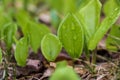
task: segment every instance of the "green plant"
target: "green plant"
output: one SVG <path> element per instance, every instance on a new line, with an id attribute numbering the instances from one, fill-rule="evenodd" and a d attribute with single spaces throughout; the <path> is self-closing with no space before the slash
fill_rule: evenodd
<path id="1" fill-rule="evenodd" d="M 92 0 L 88 2 L 84 7 L 80 9 L 78 13 L 78 18 L 79 16 L 80 14 L 80 18 L 79 19 L 83 21 L 84 26 L 85 25 L 83 28 L 85 28 L 86 33 L 89 33 L 87 34 L 88 38 L 88 41 L 92 35 L 93 37 L 93 35 L 97 29 L 100 23 L 99 24 L 100 20 L 101 6 L 101 4 L 99 0 Z M 88 14 L 89 12 L 89 16 Z M 81 18 L 82 16 L 82 20 Z"/>
<path id="2" fill-rule="evenodd" d="M 13 41 L 14 43 L 13 38 L 14 37 L 16 32 L 17 32 L 17 25 L 13 23 L 8 23 L 10 24 L 6 25 L 2 28 L 3 30 L 2 29 L 3 32 L 4 40 L 6 44 L 8 52 L 9 50 L 10 52 L 10 50 L 12 46 Z"/>
<path id="3" fill-rule="evenodd" d="M 2 63 L 2 51 L 0 47 L 0 63 Z"/>
<path id="4" fill-rule="evenodd" d="M 17 43 L 15 51 L 15 54 L 14 55 L 18 65 L 21 66 L 25 66 L 26 64 L 27 59 L 28 55 L 28 48 L 29 44 L 28 39 L 29 38 L 25 37 L 21 39 L 17 42 Z"/>
<path id="5" fill-rule="evenodd" d="M 120 42 L 119 44 L 120 40 L 119 37 L 120 39 L 119 32 L 120 32 L 119 25 L 118 23 L 115 23 L 110 30 L 110 33 L 106 35 L 108 36 L 106 40 L 106 47 L 108 50 L 116 52 L 116 51 L 120 49 L 120 46 L 119 48 L 120 44 Z M 120 0 L 108 0 L 104 5 L 104 12 L 106 16 L 109 16 L 111 14 L 109 13 L 115 10 L 113 9 L 117 9 L 115 8 L 120 7 L 120 3 L 119 5 L 120 1 Z M 114 6 L 109 6 L 112 5 Z"/>
<path id="6" fill-rule="evenodd" d="M 119 2 L 120 4 L 120 0 L 107 0 L 105 4 L 104 5 L 103 10 L 106 16 L 110 15 L 111 13 L 112 12 L 113 12 L 115 8 L 119 7 L 120 6 Z M 112 5 L 112 6 L 111 7 L 111 5 Z"/>
<path id="7" fill-rule="evenodd" d="M 54 61 L 60 52 L 62 47 L 62 46 L 59 40 L 55 35 L 51 34 L 48 34 L 44 36 L 41 43 L 41 49 L 44 56 L 48 61 Z"/>
<path id="8" fill-rule="evenodd" d="M 78 76 L 74 71 L 72 68 L 68 67 L 66 62 L 64 61 L 60 62 L 58 62 L 57 65 L 57 67 L 55 71 L 50 78 L 50 80 L 81 80 Z M 69 75 L 68 73 L 69 71 Z"/>
<path id="9" fill-rule="evenodd" d="M 85 49 L 84 49 L 87 54 L 86 56 L 88 56 L 89 52 L 90 54 L 89 50 L 91 50 L 93 54 L 92 59 L 92 63 L 95 64 L 96 64 L 96 52 L 97 46 L 99 42 L 104 36 L 111 27 L 113 25 L 120 15 L 120 8 L 118 7 L 117 7 L 113 10 L 114 11 L 109 14 L 111 15 L 109 15 L 100 23 L 99 21 L 100 17 L 101 5 L 99 0 L 94 0 L 90 2 L 85 6 L 85 9 L 83 6 L 83 10 L 82 8 L 79 13 L 76 14 L 79 16 L 79 20 L 81 23 L 83 27 L 85 34 Z M 92 28 L 92 30 L 90 25 L 90 27 L 89 29 L 89 24 L 88 26 L 89 22 L 91 26 L 92 24 L 93 25 Z M 89 13 L 89 15 L 88 15 L 84 13 Z M 94 11 L 90 11 L 92 12 L 88 11 L 90 10 L 92 10 Z M 96 8 L 97 6 L 98 8 L 98 9 Z M 88 10 L 87 9 L 89 9 L 89 10 Z M 95 15 L 92 15 L 93 14 Z"/>
<path id="10" fill-rule="evenodd" d="M 116 51 L 120 50 L 120 34 L 119 36 L 120 30 L 120 26 L 118 25 L 113 25 L 113 26 L 110 31 L 110 33 L 106 36 L 108 36 L 106 42 L 106 48 L 111 51 L 118 52 Z"/>
<path id="11" fill-rule="evenodd" d="M 11 60 L 11 54 L 12 56 L 11 48 L 12 50 L 12 45 L 15 44 L 14 41 L 16 42 L 16 47 L 15 51 L 14 56 L 19 66 L 25 66 L 27 61 L 27 57 L 29 56 L 29 48 L 33 48 L 32 49 L 36 54 L 39 48 L 40 50 L 41 48 L 42 53 L 47 60 L 50 61 L 54 61 L 60 52 L 63 45 L 63 47 L 73 60 L 74 60 L 78 59 L 81 55 L 83 51 L 86 53 L 86 56 L 89 61 L 90 59 L 90 53 L 92 53 L 93 54 L 92 59 L 92 64 L 96 64 L 96 54 L 97 46 L 100 41 L 108 31 L 111 28 L 111 30 L 106 42 L 107 43 L 107 47 L 113 48 L 118 50 L 120 44 L 119 43 L 120 39 L 119 41 L 120 35 L 119 37 L 120 28 L 118 27 L 112 28 L 113 27 L 117 24 L 113 25 L 116 21 L 120 15 L 120 0 L 109 0 L 105 3 L 104 8 L 105 18 L 104 20 L 100 22 L 101 7 L 102 7 L 100 0 L 46 0 L 47 2 L 52 8 L 50 8 L 51 15 L 52 19 L 51 24 L 52 22 L 52 25 L 58 28 L 57 34 L 57 36 L 51 33 L 50 32 L 49 28 L 45 25 L 37 22 L 27 13 L 29 1 L 28 0 L 24 0 L 24 10 L 16 10 L 16 13 L 13 19 L 13 10 L 15 10 L 15 0 L 7 1 L 9 0 L 4 0 L 1 8 L 1 5 L 0 8 L 0 21 L 1 19 L 0 26 L 0 42 L 4 42 L 6 44 L 5 48 L 6 50 L 1 52 L 1 48 L 0 51 L 0 62 L 3 56 L 8 63 L 5 63 L 5 69 L 7 69 L 8 65 Z M 55 72 L 50 79 L 51 80 L 80 80 L 73 70 L 73 69 L 67 67 L 66 62 L 60 62 L 62 63 L 58 63 L 57 68 Z M 9 9 L 5 11 L 9 3 L 13 3 L 14 9 Z M 16 39 L 16 31 L 17 32 L 18 30 L 19 33 L 18 29 L 22 31 Z M 69 71 L 70 71 L 70 75 L 64 75 Z M 61 23 L 60 22 L 60 20 L 65 16 Z M 2 53 L 4 51 L 4 55 L 2 55 Z M 21 39 L 17 40 L 19 37 Z M 93 70 L 94 68 L 96 66 L 93 66 Z M 112 7 L 110 7 L 111 5 L 112 3 Z M 59 27 L 58 26 L 59 23 L 60 23 Z M 12 11 L 12 16 L 11 14 Z"/>
<path id="12" fill-rule="evenodd" d="M 105 34 L 116 21 L 120 15 L 120 8 L 116 8 L 113 13 L 109 16 L 108 16 L 104 19 L 100 25 L 100 26 L 96 31 L 94 35 L 92 37 L 89 42 L 89 49 L 91 50 L 95 49 L 95 48 L 100 40 L 102 39 Z M 93 43 L 94 43 L 94 44 L 93 45 Z"/>
<path id="13" fill-rule="evenodd" d="M 69 55 L 73 58 L 79 58 L 82 52 L 84 40 L 84 38 L 83 33 L 84 35 L 82 27 L 75 15 L 71 14 L 68 14 L 61 23 L 58 30 L 58 35 L 61 42 L 63 46 Z"/>
<path id="14" fill-rule="evenodd" d="M 40 47 L 41 41 L 44 36 L 45 35 L 49 33 L 50 33 L 50 31 L 45 25 L 37 23 L 38 22 L 32 21 L 31 20 L 31 19 L 29 15 L 24 11 L 23 10 L 21 11 L 16 15 L 16 20 L 17 18 L 18 26 L 19 24 L 21 28 L 24 35 L 24 36 L 29 35 L 30 39 L 30 44 L 34 52 L 37 52 L 38 48 Z"/>

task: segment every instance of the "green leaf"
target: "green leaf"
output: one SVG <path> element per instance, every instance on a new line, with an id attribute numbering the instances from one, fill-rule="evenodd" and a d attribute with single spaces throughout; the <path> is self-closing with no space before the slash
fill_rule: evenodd
<path id="1" fill-rule="evenodd" d="M 2 51 L 0 47 L 0 63 L 2 63 Z"/>
<path id="2" fill-rule="evenodd" d="M 18 65 L 23 67 L 24 66 L 26 65 L 26 61 L 28 56 L 28 39 L 29 38 L 25 37 L 21 39 L 20 39 L 16 46 L 15 54 L 14 55 Z"/>
<path id="3" fill-rule="evenodd" d="M 118 18 L 120 15 L 120 8 L 116 8 L 111 15 L 105 18 L 98 29 L 92 37 L 89 42 L 88 48 L 90 49 L 88 50 L 92 50 L 95 49 L 100 40 L 104 37 L 105 34 L 115 22 Z"/>
<path id="4" fill-rule="evenodd" d="M 78 8 L 79 6 L 79 10 L 80 9 L 87 5 L 91 0 L 77 0 L 76 2 Z"/>
<path id="5" fill-rule="evenodd" d="M 106 46 L 108 50 L 113 51 L 118 51 L 116 50 L 120 49 L 120 33 L 119 35 L 120 31 L 120 26 L 116 25 L 112 25 L 114 26 L 112 27 L 110 33 L 108 35 L 106 42 Z"/>
<path id="6" fill-rule="evenodd" d="M 50 80 L 81 80 L 78 75 L 77 75 L 73 69 L 74 68 L 68 67 L 66 66 L 68 65 L 57 68 L 50 78 Z M 61 65 L 63 64 L 63 66 L 65 62 L 59 62 L 60 66 Z M 57 67 L 58 67 L 58 66 L 57 65 Z M 69 73 L 69 74 L 68 75 L 68 73 Z"/>
<path id="7" fill-rule="evenodd" d="M 16 13 L 16 19 L 18 24 L 22 30 L 22 31 L 24 35 L 24 36 L 28 35 L 28 26 L 27 28 L 28 24 L 28 21 L 31 20 L 29 15 L 26 11 L 22 10 L 20 10 L 20 11 Z"/>
<path id="8" fill-rule="evenodd" d="M 120 0 L 115 0 L 118 6 L 120 7 Z"/>
<path id="9" fill-rule="evenodd" d="M 32 20 L 31 19 L 29 15 L 24 11 L 21 11 L 21 12 L 16 15 L 16 16 L 18 23 L 20 26 L 24 35 L 25 36 L 29 35 L 30 37 L 30 42 L 31 46 L 34 51 L 34 52 L 38 52 L 37 51 L 41 44 L 41 41 L 44 36 L 45 35 L 49 33 L 50 33 L 50 31 L 47 26 L 46 26 L 42 24 L 37 23 Z"/>
<path id="10" fill-rule="evenodd" d="M 82 27 L 78 20 L 75 16 L 76 15 L 70 14 L 69 13 L 61 23 L 58 30 L 58 35 L 61 42 L 63 46 L 67 52 L 72 58 L 76 58 L 80 57 L 81 54 L 83 49 L 84 37 Z"/>
<path id="11" fill-rule="evenodd" d="M 77 4 L 78 0 L 46 0 L 47 3 L 51 6 L 53 10 L 57 10 L 55 11 L 61 12 L 65 14 L 69 12 L 73 12 L 73 13 L 77 11 L 77 9 L 78 11 L 80 4 L 82 8 L 83 7 L 85 2 L 89 0 L 84 0 L 82 1 L 80 0 L 79 5 L 78 2 Z M 82 4 L 83 5 L 81 5 L 81 4 Z M 61 7 L 61 5 L 62 5 L 62 6 Z"/>
<path id="12" fill-rule="evenodd" d="M 15 36 L 16 31 L 17 33 L 17 28 L 16 24 L 12 23 L 11 23 L 7 25 L 6 25 L 3 30 L 4 38 L 4 40 L 7 46 L 7 48 L 9 51 L 12 46 L 13 40 L 13 36 Z"/>
<path id="13" fill-rule="evenodd" d="M 120 3 L 120 2 L 117 2 L 120 0 L 107 0 L 107 1 L 104 5 L 103 10 L 106 16 L 109 16 L 114 10 L 116 8 L 120 5 L 117 4 Z"/>
<path id="14" fill-rule="evenodd" d="M 60 52 L 62 47 L 62 45 L 59 40 L 55 35 L 51 34 L 49 34 L 45 35 L 45 36 L 42 40 L 41 45 L 41 49 L 44 56 L 48 61 L 54 61 Z"/>
<path id="15" fill-rule="evenodd" d="M 82 18 L 83 20 L 84 25 L 86 25 L 85 28 L 86 26 L 86 30 L 90 36 L 90 37 L 94 34 L 96 30 L 99 25 L 100 15 L 101 8 L 101 4 L 99 0 L 90 0 L 92 1 L 88 1 L 90 2 L 84 6 L 84 7 L 80 9 L 79 14 L 78 16 L 81 21 L 81 17 L 84 17 Z"/>
<path id="16" fill-rule="evenodd" d="M 51 7 L 53 7 L 51 8 L 60 12 L 63 10 L 63 6 L 60 5 L 64 5 L 64 1 L 63 3 L 64 0 L 46 0 L 46 3 Z"/>
<path id="17" fill-rule="evenodd" d="M 1 20 L 0 25 L 0 38 L 3 37 L 4 37 L 2 31 L 3 33 L 2 29 L 3 31 L 4 26 L 10 23 L 11 23 L 12 20 L 11 19 L 6 13 L 2 12 L 0 12 L 0 22 Z"/>
<path id="18" fill-rule="evenodd" d="M 60 22 L 60 17 L 59 17 L 57 12 L 55 10 L 51 10 L 50 15 L 51 19 L 51 23 L 53 26 L 54 27 L 56 28 L 54 29 L 58 29 L 58 26 Z"/>
<path id="19" fill-rule="evenodd" d="M 42 38 L 47 34 L 50 33 L 50 30 L 44 25 L 33 22 L 30 22 L 29 26 L 26 28 L 29 29 L 30 43 L 32 48 L 36 53 L 39 47 L 40 47 Z"/>
<path id="20" fill-rule="evenodd" d="M 69 12 L 72 12 L 73 13 L 77 11 L 77 9 L 76 0 L 64 0 L 64 5 L 63 9 L 65 14 Z"/>
<path id="21" fill-rule="evenodd" d="M 65 61 L 60 61 L 62 62 L 57 62 L 56 66 L 58 66 L 55 68 L 59 69 L 57 68 L 62 68 L 67 67 L 67 62 Z"/>

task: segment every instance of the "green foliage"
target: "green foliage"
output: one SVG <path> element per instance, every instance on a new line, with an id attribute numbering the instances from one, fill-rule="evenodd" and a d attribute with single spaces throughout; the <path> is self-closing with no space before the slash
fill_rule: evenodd
<path id="1" fill-rule="evenodd" d="M 27 30 L 28 27 L 26 26 L 30 26 L 28 24 L 29 19 L 30 21 L 30 16 L 29 15 L 26 11 L 22 10 L 21 10 L 19 11 L 18 11 L 16 15 L 16 19 L 18 24 L 22 30 L 23 34 L 26 36 L 28 33 L 28 28 Z"/>
<path id="2" fill-rule="evenodd" d="M 32 22 L 30 22 L 29 26 L 26 26 L 30 28 L 27 28 L 29 31 L 30 36 L 29 34 L 30 38 L 30 42 L 31 46 L 36 53 L 39 47 L 40 47 L 42 38 L 47 34 L 50 33 L 49 29 L 44 25 Z"/>
<path id="3" fill-rule="evenodd" d="M 0 47 L 0 63 L 2 63 L 2 51 Z"/>
<path id="4" fill-rule="evenodd" d="M 3 37 L 3 32 L 2 34 L 4 26 L 10 23 L 11 22 L 11 18 L 5 13 L 4 13 L 2 9 L 0 12 L 0 22 L 1 20 L 0 25 L 0 37 Z"/>
<path id="5" fill-rule="evenodd" d="M 100 26 L 92 37 L 89 42 L 89 46 L 88 46 L 90 50 L 91 50 L 95 49 L 100 40 L 104 37 L 105 34 L 115 22 L 118 18 L 120 15 L 120 8 L 116 8 L 111 15 L 107 16 L 102 22 Z"/>
<path id="6" fill-rule="evenodd" d="M 91 0 L 77 0 L 76 2 L 78 8 L 79 6 L 79 11 L 81 9 L 88 4 Z"/>
<path id="7" fill-rule="evenodd" d="M 63 68 L 65 68 L 67 66 L 67 62 L 65 61 L 59 61 L 61 62 L 57 62 L 56 65 L 56 69 Z"/>
<path id="8" fill-rule="evenodd" d="M 62 46 L 59 40 L 55 35 L 51 34 L 49 34 L 45 35 L 45 36 L 42 40 L 41 45 L 41 49 L 43 54 L 48 61 L 54 61 L 60 52 L 62 47 Z"/>
<path id="9" fill-rule="evenodd" d="M 20 39 L 16 46 L 15 54 L 14 55 L 18 65 L 23 67 L 24 66 L 26 65 L 26 61 L 28 56 L 28 38 L 26 37 L 22 37 L 24 38 Z"/>
<path id="10" fill-rule="evenodd" d="M 61 23 L 58 30 L 58 35 L 61 42 L 63 46 L 69 55 L 73 58 L 77 58 L 81 55 L 83 47 L 84 39 L 83 34 L 84 36 L 83 32 L 82 27 L 78 20 L 75 16 L 76 15 L 70 14 L 69 13 Z"/>
<path id="11" fill-rule="evenodd" d="M 103 9 L 106 16 L 110 15 L 114 10 L 116 8 L 120 6 L 119 3 L 120 5 L 120 1 L 118 0 L 107 0 L 107 2 L 105 3 L 103 8 L 105 9 Z"/>
<path id="12" fill-rule="evenodd" d="M 60 17 L 58 15 L 57 11 L 53 10 L 52 9 L 50 13 L 51 21 L 52 25 L 56 28 L 54 29 L 58 29 L 58 26 L 60 22 Z"/>
<path id="13" fill-rule="evenodd" d="M 0 21 L 1 19 L 0 26 L 0 38 L 1 38 L 5 41 L 7 48 L 8 51 L 11 47 L 13 42 L 13 35 L 14 37 L 16 30 L 17 32 L 17 26 L 16 26 L 14 22 L 13 24 L 11 17 L 10 18 L 9 13 L 7 14 L 8 13 L 4 13 L 4 12 L 1 8 L 0 15 Z"/>
<path id="14" fill-rule="evenodd" d="M 73 69 L 69 67 L 67 67 L 67 63 L 63 61 L 64 62 L 61 62 L 57 63 L 57 68 L 50 78 L 50 80 L 81 80 L 76 73 L 75 73 Z M 59 66 L 59 64 L 62 65 L 62 66 Z M 63 65 L 64 65 L 65 66 L 63 66 Z"/>
<path id="15" fill-rule="evenodd" d="M 13 39 L 13 35 L 14 37 L 17 30 L 17 28 L 16 24 L 12 23 L 9 23 L 9 24 L 3 27 L 3 30 L 4 40 L 7 46 L 7 50 L 11 50 L 9 49 L 12 47 Z"/>
<path id="16" fill-rule="evenodd" d="M 120 0 L 109 0 L 105 3 L 104 8 L 104 12 L 107 17 L 103 20 L 101 24 L 100 23 L 100 18 L 101 10 L 102 4 L 101 6 L 100 0 L 40 0 L 35 1 L 31 0 L 21 0 L 22 2 L 24 1 L 24 7 L 27 11 L 22 10 L 21 9 L 18 13 L 16 7 L 16 12 L 15 18 L 12 13 L 9 11 L 13 10 L 12 12 L 13 14 L 14 9 L 11 5 L 10 8 L 6 9 L 9 5 L 10 4 L 14 5 L 13 4 L 15 0 L 4 0 L 1 8 L 1 5 L 0 8 L 0 21 L 1 19 L 0 26 L 0 40 L 3 36 L 3 39 L 7 46 L 7 48 L 9 51 L 13 43 L 13 36 L 15 40 L 15 34 L 17 30 L 16 24 L 14 23 L 13 22 L 13 17 L 14 17 L 23 33 L 24 37 L 17 42 L 15 53 L 15 58 L 19 66 L 25 66 L 28 55 L 28 46 L 30 45 L 33 50 L 33 51 L 37 53 L 37 50 L 41 47 L 42 52 L 45 57 L 48 61 L 54 61 L 60 52 L 63 46 L 68 54 L 74 59 L 79 58 L 82 52 L 84 45 L 85 49 L 84 50 L 89 53 L 90 51 L 88 50 L 94 50 L 99 42 L 104 36 L 120 15 Z M 50 16 L 52 17 L 51 22 L 53 26 L 57 27 L 60 21 L 61 16 L 63 16 L 68 13 L 70 13 L 64 18 L 59 27 L 57 32 L 58 36 L 58 37 L 52 34 L 50 34 L 50 30 L 47 26 L 40 23 L 35 22 L 30 16 L 27 12 L 28 4 L 33 3 L 40 2 L 44 3 L 44 1 L 46 1 L 51 8 L 48 8 L 51 12 Z M 106 44 L 107 44 L 107 48 L 114 49 L 115 49 L 120 46 L 119 35 L 119 31 L 120 33 L 119 27 L 116 27 L 111 29 L 110 36 L 108 36 Z M 63 76 L 60 70 L 64 72 L 71 71 L 71 73 L 73 73 L 73 69 L 67 68 L 66 63 L 61 63 L 58 68 L 53 75 L 59 75 L 56 77 L 60 77 L 58 71 Z M 51 77 L 51 80 L 58 80 L 57 78 Z M 66 77 L 67 78 L 63 78 L 65 79 L 60 78 L 58 79 L 65 80 L 63 79 L 70 80 L 70 79 Z M 72 80 L 78 80 L 77 76 L 76 78 Z M 72 74 L 70 74 L 70 75 L 74 75 Z M 29 36 L 29 41 L 28 39 Z M 1 59 L 1 54 L 0 57 Z"/>
<path id="17" fill-rule="evenodd" d="M 52 6 L 52 9 L 62 13 L 65 14 L 69 12 L 75 13 L 76 12 L 80 9 L 78 8 L 83 8 L 81 7 L 85 6 L 86 2 L 87 4 L 89 0 L 46 0 L 46 1 L 51 8 Z M 62 6 L 61 7 L 61 5 L 62 5 Z"/>
<path id="18" fill-rule="evenodd" d="M 80 9 L 78 17 L 80 14 L 80 18 L 79 16 L 80 20 L 82 16 L 83 18 L 82 19 L 84 24 L 86 28 L 85 28 L 89 35 L 90 38 L 93 34 L 94 34 L 96 30 L 99 25 L 100 15 L 101 8 L 101 4 L 99 0 L 90 0 L 92 1 L 88 1 L 90 2 L 84 6 L 84 7 Z"/>
<path id="19" fill-rule="evenodd" d="M 120 0 L 115 0 L 118 6 L 120 6 Z"/>
<path id="20" fill-rule="evenodd" d="M 51 8 L 60 12 L 63 10 L 63 6 L 60 5 L 64 5 L 64 1 L 63 3 L 64 0 L 46 0 L 46 3 L 51 7 L 53 7 Z"/>
<path id="21" fill-rule="evenodd" d="M 108 50 L 113 51 L 118 51 L 116 50 L 120 49 L 120 33 L 119 35 L 120 31 L 120 26 L 116 25 L 112 25 L 114 26 L 111 28 L 110 34 L 109 32 L 108 37 L 106 41 L 106 46 Z"/>
<path id="22" fill-rule="evenodd" d="M 22 29 L 22 31 L 24 34 L 25 35 L 29 35 L 30 37 L 30 43 L 32 48 L 36 53 L 39 47 L 40 47 L 41 41 L 44 36 L 45 35 L 49 33 L 50 33 L 50 31 L 45 25 L 37 23 L 38 22 L 31 21 L 31 19 L 28 14 L 24 11 L 21 11 L 21 12 L 17 14 L 16 18 L 17 18 L 18 23 Z"/>
<path id="23" fill-rule="evenodd" d="M 69 12 L 75 13 L 77 10 L 76 1 L 78 0 L 64 0 L 64 8 L 63 9 L 65 14 Z"/>

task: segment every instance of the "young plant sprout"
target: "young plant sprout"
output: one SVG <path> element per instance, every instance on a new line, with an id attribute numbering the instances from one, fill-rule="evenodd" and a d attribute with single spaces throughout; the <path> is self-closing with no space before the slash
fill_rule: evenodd
<path id="1" fill-rule="evenodd" d="M 64 55 L 66 61 L 69 56 L 72 58 L 71 62 L 76 60 L 82 63 L 83 63 L 84 67 L 85 67 L 89 68 L 89 72 L 93 73 L 97 72 L 95 68 L 96 66 L 97 57 L 102 57 L 98 55 L 97 56 L 98 49 L 97 51 L 98 45 L 101 39 L 105 36 L 106 39 L 106 49 L 109 53 L 110 50 L 118 52 L 120 48 L 120 24 L 115 23 L 120 16 L 120 0 L 107 0 L 103 7 L 103 12 L 102 10 L 102 6 L 101 1 L 104 1 L 102 0 L 40 0 L 34 1 L 30 0 L 1 0 L 0 3 L 0 65 L 3 65 L 4 69 L 4 75 L 5 80 L 7 80 L 9 76 L 9 67 L 13 67 L 13 75 L 16 74 L 16 64 L 21 67 L 25 67 L 29 54 L 36 53 L 40 50 L 47 61 L 51 62 L 58 61 L 58 56 L 61 58 L 61 54 L 60 57 L 59 55 L 61 51 L 65 50 L 68 55 Z M 73 68 L 67 66 L 67 62 L 63 61 L 57 63 L 57 66 L 55 71 L 52 75 L 49 80 L 81 80 L 76 73 L 75 73 Z M 82 53 L 84 53 L 86 58 L 85 61 L 79 59 Z M 51 28 L 53 31 L 53 27 L 57 32 L 57 35 L 51 33 L 50 30 Z M 23 1 L 23 8 L 19 9 L 19 6 L 20 6 Z M 45 11 L 46 15 L 41 17 L 41 13 L 44 13 Z M 16 80 L 16 76 L 14 76 L 14 79 L 10 77 L 11 80 Z M 39 3 L 42 8 L 40 11 L 39 8 Z M 102 19 L 104 15 L 104 19 L 102 21 L 101 17 Z M 75 65 L 75 69 L 76 67 L 76 62 L 73 66 Z M 44 64 L 43 65 L 43 67 L 47 67 Z M 16 3 L 20 4 L 16 6 Z M 102 16 L 101 13 L 105 13 Z M 116 68 L 114 72 L 118 72 L 116 70 Z M 119 62 L 115 63 L 118 65 Z M 106 38 L 105 34 L 108 36 Z M 13 58 L 15 58 L 15 62 Z M 50 13 L 50 15 L 47 14 Z M 30 52 L 29 50 L 30 47 Z M 62 49 L 63 46 L 63 50 Z"/>
<path id="2" fill-rule="evenodd" d="M 63 61 L 62 62 L 58 62 L 57 65 L 57 67 L 55 71 L 50 78 L 50 80 L 81 80 L 79 76 L 76 74 L 72 68 L 67 66 L 67 62 Z"/>
<path id="3" fill-rule="evenodd" d="M 37 52 L 40 47 L 42 38 L 47 34 L 51 32 L 50 31 L 45 25 L 37 23 L 38 22 L 32 21 L 31 20 L 30 16 L 25 12 L 27 11 L 22 10 L 18 12 L 16 16 L 18 24 L 19 24 L 22 30 L 24 36 L 28 35 L 29 34 L 30 41 L 30 45 L 35 53 L 37 53 Z"/>
<path id="4" fill-rule="evenodd" d="M 81 25 L 75 15 L 69 13 L 64 19 L 61 23 L 58 29 L 58 35 L 61 42 L 63 46 L 69 55 L 74 59 L 75 58 L 79 58 L 81 54 L 83 49 L 84 37 L 83 30 Z"/>
<path id="5" fill-rule="evenodd" d="M 41 49 L 44 56 L 48 61 L 54 61 L 60 52 L 62 48 L 62 45 L 59 40 L 58 37 L 50 33 L 46 35 L 45 35 L 41 42 Z"/>
<path id="6" fill-rule="evenodd" d="M 21 38 L 18 42 L 16 46 L 15 53 L 14 55 L 18 65 L 23 67 L 24 65 L 25 67 L 26 63 L 28 55 L 28 44 L 29 46 L 28 42 L 28 38 L 26 37 L 22 37 L 24 38 Z"/>

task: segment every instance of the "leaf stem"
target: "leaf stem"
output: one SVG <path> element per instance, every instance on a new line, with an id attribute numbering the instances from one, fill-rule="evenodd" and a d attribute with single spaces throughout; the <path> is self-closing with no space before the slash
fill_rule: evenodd
<path id="1" fill-rule="evenodd" d="M 97 47 L 94 51 L 93 49 L 92 56 L 92 64 L 95 64 L 91 67 L 93 67 L 94 74 L 96 71 L 95 70 L 95 66 L 94 66 L 96 63 L 97 51 Z"/>

